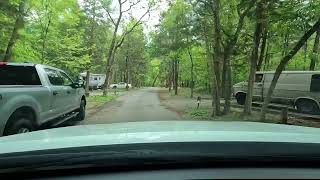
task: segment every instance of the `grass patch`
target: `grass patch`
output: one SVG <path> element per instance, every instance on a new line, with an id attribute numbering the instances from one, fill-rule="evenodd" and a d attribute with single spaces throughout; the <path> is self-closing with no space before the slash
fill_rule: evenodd
<path id="1" fill-rule="evenodd" d="M 113 100 L 119 96 L 116 95 L 110 95 L 106 96 L 90 96 L 87 98 L 87 102 L 89 106 L 93 107 L 100 106 Z"/>
<path id="2" fill-rule="evenodd" d="M 107 96 L 91 96 L 87 98 L 87 102 L 89 103 L 92 102 L 90 103 L 104 104 L 113 100 L 119 96 L 115 95 L 109 95 Z"/>
<path id="3" fill-rule="evenodd" d="M 197 109 L 191 109 L 189 113 L 189 116 L 193 119 L 200 119 L 204 120 L 209 119 L 210 115 L 210 113 L 209 109 L 204 108 L 201 108 Z"/>
<path id="4" fill-rule="evenodd" d="M 253 112 L 252 115 L 248 116 L 243 116 L 243 113 L 240 111 L 234 111 L 234 110 L 229 114 L 221 116 L 217 116 L 213 118 L 211 117 L 212 109 L 213 108 L 201 108 L 197 109 L 190 109 L 185 112 L 188 114 L 189 118 L 196 120 L 206 120 L 225 121 L 240 121 L 257 122 L 261 122 L 260 119 L 259 112 Z M 280 123 L 280 117 L 275 115 L 268 114 L 266 122 L 271 123 Z"/>
<path id="5" fill-rule="evenodd" d="M 124 92 L 132 90 L 130 88 L 129 90 L 123 89 L 108 89 L 109 94 L 110 93 L 114 93 L 115 91 L 118 92 Z"/>

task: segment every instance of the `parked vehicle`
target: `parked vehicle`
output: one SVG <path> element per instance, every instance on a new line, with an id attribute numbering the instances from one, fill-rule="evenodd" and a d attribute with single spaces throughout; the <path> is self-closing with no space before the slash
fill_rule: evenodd
<path id="1" fill-rule="evenodd" d="M 123 83 L 125 82 L 121 82 L 117 84 L 112 84 L 111 83 L 110 88 L 116 89 L 120 89 L 131 88 L 132 87 L 131 84 Z"/>
<path id="2" fill-rule="evenodd" d="M 305 113 L 318 114 L 320 111 L 319 105 L 320 99 L 320 71 L 285 71 L 281 74 L 272 96 L 272 102 L 276 103 L 287 104 L 291 105 L 296 108 L 300 112 Z M 253 101 L 263 101 L 266 96 L 272 80 L 274 76 L 274 72 L 257 72 L 254 85 L 253 96 Z M 245 102 L 247 87 L 247 82 L 242 82 L 234 85 L 234 95 L 238 103 L 239 104 L 243 105 Z"/>
<path id="3" fill-rule="evenodd" d="M 71 78 L 63 71 L 59 69 L 45 65 L 26 63 L 0 63 L 0 135 L 9 135 L 19 133 L 23 133 L 35 130 L 45 124 L 56 125 L 72 118 L 74 118 L 79 121 L 85 119 L 85 112 L 86 100 L 84 90 L 80 84 L 73 82 Z"/>
<path id="4" fill-rule="evenodd" d="M 106 77 L 105 74 L 94 74 L 90 73 L 89 86 L 90 89 L 101 89 L 103 86 L 105 82 Z M 86 73 L 81 73 L 80 75 L 84 81 L 86 78 Z"/>

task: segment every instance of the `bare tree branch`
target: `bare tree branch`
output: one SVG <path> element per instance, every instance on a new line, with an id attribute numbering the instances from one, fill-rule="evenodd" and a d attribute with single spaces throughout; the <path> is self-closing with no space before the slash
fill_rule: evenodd
<path id="1" fill-rule="evenodd" d="M 229 38 L 231 35 L 231 34 L 226 31 L 225 28 L 222 27 L 221 29 L 223 33 L 223 34 Z"/>
<path id="2" fill-rule="evenodd" d="M 142 19 L 150 12 L 150 8 L 148 8 L 148 9 L 139 19 L 130 29 L 125 31 L 122 36 L 120 41 L 117 45 L 116 48 L 119 48 L 122 44 L 125 38 L 125 36 L 126 36 L 134 30 L 136 26 L 139 26 L 137 25 L 141 24 Z"/>
<path id="3" fill-rule="evenodd" d="M 249 12 L 253 7 L 257 0 L 251 0 L 248 7 L 242 12 L 241 11 L 239 6 L 237 9 L 237 10 L 239 14 L 239 19 L 236 30 L 232 36 L 230 36 L 230 38 L 228 42 L 228 47 L 224 48 L 229 52 L 227 53 L 232 53 L 233 51 L 233 49 L 238 40 L 240 32 L 241 32 L 244 22 L 245 17 L 246 17 Z"/>
<path id="4" fill-rule="evenodd" d="M 128 1 L 126 0 L 124 0 L 122 3 L 121 0 L 119 0 L 120 5 L 122 5 Z"/>
<path id="5" fill-rule="evenodd" d="M 109 11 L 110 10 L 108 10 L 104 8 L 107 13 L 110 20 L 111 20 L 112 24 L 116 25 L 116 24 Z"/>
<path id="6" fill-rule="evenodd" d="M 124 13 L 130 11 L 132 8 L 134 6 L 141 2 L 141 0 L 137 0 L 139 1 L 134 2 L 131 4 L 130 5 L 128 9 L 121 12 L 123 12 Z"/>

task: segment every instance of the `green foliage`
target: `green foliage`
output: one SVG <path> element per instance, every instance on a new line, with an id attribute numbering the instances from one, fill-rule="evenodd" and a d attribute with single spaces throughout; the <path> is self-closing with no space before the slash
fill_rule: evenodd
<path id="1" fill-rule="evenodd" d="M 194 66 L 194 73 L 195 89 L 210 93 L 211 86 L 213 47 L 214 43 L 213 34 L 212 0 L 201 1 L 189 0 L 174 0 L 169 2 L 169 6 L 167 10 L 161 13 L 161 20 L 157 28 L 146 37 L 143 24 L 138 26 L 126 36 L 122 45 L 118 50 L 115 57 L 115 63 L 112 68 L 114 82 L 127 81 L 135 86 L 164 86 L 170 77 L 172 60 L 179 60 L 179 85 L 190 86 L 191 76 L 191 54 Z M 17 62 L 30 62 L 47 64 L 64 69 L 76 77 L 79 72 L 89 70 L 95 73 L 105 73 L 106 65 L 106 59 L 114 28 L 107 17 L 105 9 L 112 10 L 113 0 L 88 0 L 84 1 L 72 0 L 27 0 L 23 26 L 18 31 L 19 36 L 13 48 L 13 60 Z M 267 10 L 267 51 L 264 55 L 262 70 L 274 70 L 281 59 L 320 16 L 320 0 L 283 0 L 281 1 L 270 1 Z M 248 75 L 249 59 L 251 52 L 256 15 L 253 7 L 244 20 L 244 25 L 231 58 L 232 79 L 234 83 L 247 80 Z M 244 12 L 252 0 L 221 0 L 222 46 L 225 47 L 230 36 L 234 34 L 239 21 L 240 13 Z M 6 49 L 13 30 L 19 9 L 20 0 L 6 0 L 0 2 L 0 59 L 2 59 Z M 310 62 L 313 55 L 314 35 L 309 39 L 305 48 L 301 49 L 285 69 L 289 70 L 308 70 Z M 129 29 L 138 21 L 131 17 L 125 17 L 127 19 L 121 22 L 121 30 Z M 121 39 L 121 33 L 117 33 L 117 42 Z M 320 65 L 317 61 L 317 70 Z"/>
<path id="2" fill-rule="evenodd" d="M 95 0 L 85 1 L 80 8 L 78 0 L 45 0 L 41 1 L 35 0 L 31 0 L 26 2 L 27 11 L 25 15 L 25 23 L 23 28 L 19 30 L 19 38 L 14 47 L 13 58 L 14 62 L 29 62 L 47 64 L 64 69 L 74 76 L 81 72 L 91 68 L 98 73 L 104 73 L 104 66 L 103 68 L 106 46 L 110 33 L 109 24 L 103 21 L 101 7 L 95 7 L 97 12 L 92 12 L 92 2 L 99 4 Z M 4 53 L 11 34 L 15 19 L 15 12 L 20 1 L 18 0 L 11 0 L 8 2 L 1 2 L 2 7 L 11 7 L 11 9 L 0 8 L 0 23 L 1 27 L 0 34 L 0 41 L 5 43 L 0 43 L 0 58 Z M 91 39 L 87 36 L 94 34 Z M 95 13 L 95 18 L 93 19 L 92 13 Z M 90 55 L 89 51 L 93 52 Z"/>
<path id="3" fill-rule="evenodd" d="M 150 86 L 154 85 L 153 84 L 153 82 L 155 86 L 157 86 L 161 85 L 161 83 L 160 79 L 165 79 L 165 77 L 159 77 L 159 76 L 161 73 L 161 60 L 157 58 L 153 58 L 149 63 L 148 68 L 149 66 L 147 73 L 145 81 L 145 85 Z"/>

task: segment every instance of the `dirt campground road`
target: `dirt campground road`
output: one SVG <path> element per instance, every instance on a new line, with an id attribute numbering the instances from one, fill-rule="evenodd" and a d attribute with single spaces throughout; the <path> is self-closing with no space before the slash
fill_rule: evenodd
<path id="1" fill-rule="evenodd" d="M 112 102 L 105 105 L 101 108 L 96 113 L 92 114 L 84 120 L 81 124 L 98 124 L 113 123 L 122 122 L 145 121 L 160 121 L 175 120 L 179 120 L 180 118 L 179 114 L 175 112 L 168 109 L 161 105 L 159 97 L 159 88 L 142 88 L 144 89 L 135 90 L 131 91 Z"/>

